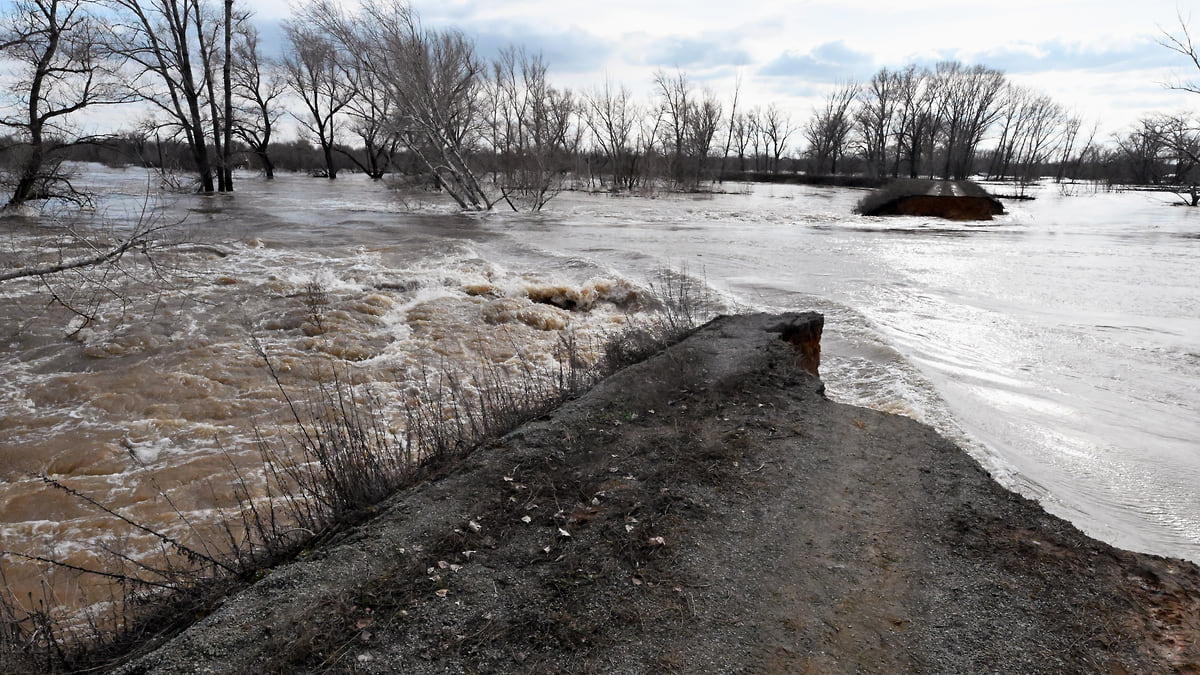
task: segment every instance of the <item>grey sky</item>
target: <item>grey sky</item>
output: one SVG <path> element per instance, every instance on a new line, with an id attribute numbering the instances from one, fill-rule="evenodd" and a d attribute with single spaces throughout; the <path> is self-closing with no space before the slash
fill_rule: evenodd
<path id="1" fill-rule="evenodd" d="M 1200 97 L 1167 90 L 1161 84 L 1177 76 L 1191 76 L 1184 59 L 1155 43 L 1163 29 L 1178 30 L 1178 13 L 1189 19 L 1190 5 L 1170 0 L 1009 0 L 1002 3 L 974 3 L 957 0 L 908 0 L 900 3 L 871 0 L 754 0 L 710 2 L 702 0 L 613 0 L 581 2 L 557 0 L 416 0 L 412 3 L 429 26 L 456 25 L 475 37 L 483 53 L 514 42 L 545 54 L 557 82 L 580 90 L 597 85 L 607 78 L 648 94 L 654 69 L 681 67 L 695 81 L 723 93 L 732 91 L 734 79 L 741 75 L 745 100 L 762 105 L 776 100 L 802 116 L 838 81 L 867 78 L 880 67 L 958 59 L 1004 70 L 1015 81 L 1044 90 L 1110 131 L 1124 127 L 1144 112 L 1200 107 Z M 263 18 L 287 14 L 283 0 L 256 3 Z"/>
<path id="2" fill-rule="evenodd" d="M 1200 96 L 1165 89 L 1161 84 L 1178 77 L 1200 76 L 1186 60 L 1156 43 L 1163 30 L 1179 31 L 1179 13 L 1188 21 L 1196 0 L 1009 0 L 989 4 L 954 0 L 798 0 L 597 0 L 412 0 L 427 26 L 457 26 L 473 37 L 485 57 L 512 43 L 545 54 L 554 81 L 580 91 L 599 86 L 607 79 L 649 96 L 655 69 L 683 69 L 693 81 L 728 97 L 740 76 L 743 100 L 747 105 L 779 103 L 799 121 L 807 116 L 823 94 L 840 81 L 867 79 L 880 68 L 955 59 L 1002 69 L 1016 82 L 1038 88 L 1100 126 L 1102 137 L 1124 128 L 1143 113 L 1200 108 Z M 289 0 L 247 0 L 264 30 L 267 48 L 280 49 L 279 21 L 289 15 Z M 1200 34 L 1199 10 L 1192 24 Z"/>

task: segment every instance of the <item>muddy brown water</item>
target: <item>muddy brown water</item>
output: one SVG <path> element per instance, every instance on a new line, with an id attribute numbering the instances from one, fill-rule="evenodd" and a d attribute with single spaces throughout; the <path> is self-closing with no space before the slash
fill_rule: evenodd
<path id="1" fill-rule="evenodd" d="M 47 289 L 31 282 L 0 285 L 0 530 L 3 548 L 91 564 L 102 562 L 96 543 L 137 553 L 149 543 L 113 528 L 110 519 L 28 475 L 45 472 L 129 515 L 186 535 L 176 509 L 203 528 L 236 489 L 232 460 L 254 476 L 256 427 L 286 440 L 284 404 L 250 338 L 265 346 L 287 386 L 305 393 L 332 367 L 378 390 L 391 426 L 402 427 L 399 410 L 431 372 L 532 363 L 550 369 L 568 331 L 594 360 L 606 336 L 649 312 L 638 299 L 684 274 L 705 286 L 712 311 L 816 309 L 827 314 L 822 373 L 833 398 L 917 417 L 965 444 L 994 476 L 1102 539 L 1135 550 L 1200 559 L 1200 276 L 1200 214 L 1166 205 L 1162 196 L 1045 186 L 1036 201 L 1006 204 L 1009 212 L 984 227 L 917 218 L 872 218 L 850 215 L 861 191 L 776 185 L 730 186 L 727 195 L 636 198 L 564 193 L 541 214 L 462 215 L 426 195 L 403 195 L 353 175 L 332 182 L 291 175 L 272 182 L 244 175 L 233 197 L 164 196 L 156 205 L 181 246 L 158 257 L 169 274 L 165 293 L 147 292 L 137 272 L 108 282 L 123 289 L 124 303 L 108 298 L 89 325 L 50 301 Z M 100 210 L 120 228 L 139 212 L 147 180 L 140 172 L 85 167 L 83 178 L 103 191 Z M 13 259 L 52 252 L 60 231 L 25 220 L 5 230 L 2 255 Z M 41 571 L 9 561 L 5 570 L 14 586 L 34 588 Z M 66 278 L 54 290 L 86 305 L 88 285 Z M 57 590 L 63 602 L 95 601 L 66 577 Z"/>

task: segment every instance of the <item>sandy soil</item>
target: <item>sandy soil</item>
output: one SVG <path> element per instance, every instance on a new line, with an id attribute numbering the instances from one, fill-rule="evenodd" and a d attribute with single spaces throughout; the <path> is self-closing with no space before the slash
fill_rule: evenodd
<path id="1" fill-rule="evenodd" d="M 769 330 L 781 317 L 757 316 L 718 319 L 672 349 L 620 372 L 580 398 L 394 498 L 370 521 L 300 560 L 273 571 L 183 634 L 122 668 L 125 673 L 262 672 L 472 673 L 476 672 L 1099 673 L 1200 672 L 1200 571 L 1191 563 L 1115 550 L 995 484 L 966 453 L 912 420 L 830 402 L 817 379 L 799 369 L 788 346 Z"/>

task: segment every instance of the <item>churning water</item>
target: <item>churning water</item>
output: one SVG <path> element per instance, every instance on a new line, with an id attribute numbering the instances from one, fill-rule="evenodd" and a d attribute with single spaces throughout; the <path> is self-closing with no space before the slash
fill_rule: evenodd
<path id="1" fill-rule="evenodd" d="M 916 417 L 961 442 L 1000 480 L 1095 536 L 1123 547 L 1200 560 L 1200 211 L 1174 207 L 1161 195 L 1043 187 L 1032 202 L 1008 202 L 1009 214 L 980 226 L 917 218 L 869 218 L 850 213 L 861 192 L 846 189 L 730 184 L 728 195 L 632 197 L 563 193 L 541 214 L 462 215 L 352 175 L 333 181 L 286 175 L 272 182 L 246 175 L 234 196 L 176 196 L 157 208 L 184 245 L 160 254 L 154 294 L 136 273 L 107 281 L 126 299 L 105 301 L 91 324 L 49 301 L 51 291 L 86 306 L 89 298 L 67 278 L 50 288 L 29 281 L 0 284 L 0 534 L 5 549 L 94 561 L 87 542 L 105 535 L 106 519 L 28 476 L 45 472 L 138 518 L 170 522 L 176 508 L 198 519 L 230 492 L 229 458 L 252 454 L 255 436 L 284 410 L 251 337 L 272 354 L 287 385 L 302 389 L 317 379 L 315 362 L 336 364 L 392 400 L 415 396 L 422 376 L 452 364 L 549 362 L 565 331 L 592 346 L 646 309 L 639 299 L 664 270 L 682 271 L 707 283 L 723 310 L 817 310 L 827 314 L 822 373 L 833 398 Z M 89 180 L 106 192 L 102 207 L 116 221 L 134 217 L 146 182 L 144 173 L 87 167 Z M 52 249 L 57 231 L 23 222 L 6 228 L 1 255 L 26 257 Z"/>

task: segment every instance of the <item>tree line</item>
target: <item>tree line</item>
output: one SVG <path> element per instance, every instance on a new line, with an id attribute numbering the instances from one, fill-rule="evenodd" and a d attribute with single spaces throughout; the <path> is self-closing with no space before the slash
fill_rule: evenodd
<path id="1" fill-rule="evenodd" d="M 268 54 L 242 0 L 16 0 L 0 25 L 0 50 L 21 72 L 2 109 L 3 184 L 10 205 L 74 193 L 60 163 L 67 158 L 114 157 L 114 147 L 147 165 L 186 169 L 201 193 L 232 191 L 235 167 L 254 166 L 271 178 L 277 168 L 305 170 L 334 180 L 340 171 L 355 170 L 377 179 L 393 173 L 443 189 L 463 210 L 540 208 L 572 179 L 594 189 L 633 190 L 663 186 L 684 190 L 751 173 L 859 174 L 875 178 L 928 176 L 961 179 L 975 174 L 1026 181 L 1045 176 L 1153 183 L 1197 181 L 1197 124 L 1188 117 L 1150 116 L 1111 143 L 1097 143 L 1095 128 L 1044 93 L 1014 84 L 999 70 L 947 60 L 930 67 L 883 68 L 865 82 L 840 83 L 801 124 L 776 104 L 748 108 L 740 98 L 740 83 L 725 97 L 697 84 L 682 70 L 655 72 L 652 95 L 638 100 L 625 85 L 608 81 L 580 93 L 552 84 L 544 57 L 514 45 L 485 60 L 469 36 L 456 28 L 429 28 L 404 0 L 364 0 L 351 8 L 333 0 L 306 0 L 285 23 L 283 53 Z M 137 102 L 150 110 L 132 129 L 101 138 L 79 135 L 77 120 L 87 109 Z M 304 139 L 281 144 L 276 136 L 285 115 L 300 127 Z M 1196 61 L 1190 40 L 1163 43 Z"/>

